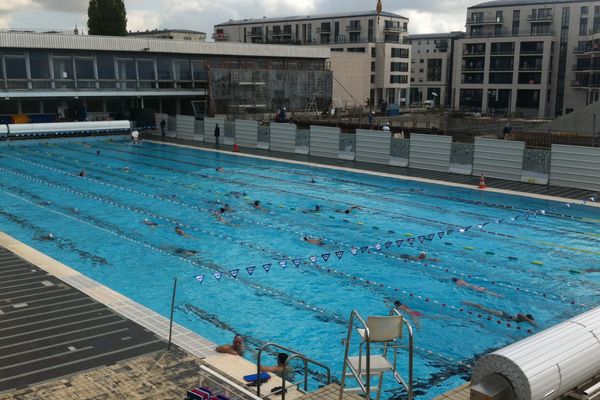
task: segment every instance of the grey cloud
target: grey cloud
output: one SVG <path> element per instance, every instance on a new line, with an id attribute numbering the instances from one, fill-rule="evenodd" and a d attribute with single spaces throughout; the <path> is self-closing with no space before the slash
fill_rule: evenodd
<path id="1" fill-rule="evenodd" d="M 89 0 L 35 0 L 34 3 L 38 5 L 43 9 L 49 11 L 53 11 L 74 13 L 78 13 L 87 12 Z"/>

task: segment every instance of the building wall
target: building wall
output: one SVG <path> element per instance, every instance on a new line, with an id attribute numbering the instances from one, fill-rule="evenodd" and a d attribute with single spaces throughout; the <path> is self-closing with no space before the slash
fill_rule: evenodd
<path id="1" fill-rule="evenodd" d="M 129 32 L 128 36 L 154 38 L 159 39 L 178 40 L 183 41 L 204 42 L 206 38 L 206 33 L 202 32 L 187 31 L 169 30 L 154 30 L 156 31 L 136 32 Z"/>
<path id="2" fill-rule="evenodd" d="M 333 102 L 336 107 L 355 106 L 365 106 L 366 101 L 370 94 L 370 84 L 368 77 L 370 76 L 371 60 L 370 54 L 335 52 L 331 52 L 331 70 L 333 73 Z"/>
<path id="3" fill-rule="evenodd" d="M 406 43 L 408 24 L 408 19 L 400 16 L 384 13 L 379 20 L 374 12 L 366 12 L 365 15 L 343 16 L 328 15 L 323 17 L 317 16 L 287 20 L 265 19 L 237 21 L 216 25 L 213 37 L 217 42 L 241 42 L 289 44 L 331 48 L 333 53 L 363 53 L 374 65 L 373 70 L 362 78 L 369 86 L 369 98 L 373 105 L 379 106 L 386 102 L 399 104 L 403 106 L 407 104 L 410 81 L 410 45 Z M 392 72 L 392 63 L 407 63 L 405 70 Z M 344 67 L 338 63 L 332 66 L 333 75 L 337 75 L 336 67 Z M 398 49 L 403 49 L 402 57 L 398 57 Z"/>
<path id="4" fill-rule="evenodd" d="M 600 69 L 595 73 L 593 69 L 581 75 L 574 70 L 579 58 L 595 59 L 593 52 L 583 52 L 577 55 L 575 50 L 581 42 L 592 41 L 594 32 L 600 32 L 600 1 L 564 1 L 533 4 L 525 4 L 497 7 L 492 6 L 486 7 L 473 6 L 467 10 L 467 37 L 458 41 L 454 61 L 457 68 L 454 75 L 455 87 L 453 98 L 453 109 L 464 108 L 464 97 L 461 105 L 461 90 L 474 89 L 484 91 L 480 107 L 467 107 L 487 112 L 492 110 L 488 105 L 495 90 L 511 90 L 511 110 L 541 117 L 558 116 L 600 98 Z M 514 63 L 512 83 L 496 84 L 490 81 L 490 65 L 501 54 L 491 54 L 491 46 L 495 43 L 505 43 L 514 46 L 513 62 Z M 481 59 L 485 63 L 483 83 L 468 82 L 463 79 L 473 75 L 459 69 L 470 68 L 470 61 L 480 55 L 464 54 L 469 46 L 477 43 L 486 44 L 485 53 Z M 525 110 L 517 104 L 522 100 L 518 90 L 523 92 L 529 90 L 539 90 L 539 105 L 536 110 Z M 543 51 L 535 55 L 520 50 L 523 42 L 540 42 Z M 535 60 L 542 63 L 533 84 L 525 78 L 530 73 L 534 76 L 531 63 L 525 64 L 529 60 Z M 583 19 L 588 25 L 580 24 Z M 594 80 L 598 75 L 598 85 Z M 588 13 L 582 13 L 586 7 Z"/>

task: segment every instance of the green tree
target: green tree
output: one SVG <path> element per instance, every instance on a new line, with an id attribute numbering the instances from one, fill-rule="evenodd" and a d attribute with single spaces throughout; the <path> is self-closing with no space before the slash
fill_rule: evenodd
<path id="1" fill-rule="evenodd" d="M 123 36 L 127 36 L 127 19 L 125 5 L 123 0 L 90 0 L 88 8 L 88 29 L 90 35 Z"/>

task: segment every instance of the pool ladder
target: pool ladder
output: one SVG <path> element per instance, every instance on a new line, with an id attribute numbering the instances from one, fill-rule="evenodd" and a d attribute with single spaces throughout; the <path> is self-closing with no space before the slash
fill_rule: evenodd
<path id="1" fill-rule="evenodd" d="M 344 392 L 361 392 L 367 400 L 371 399 L 371 392 L 375 391 L 375 399 L 379 400 L 381 394 L 384 372 L 391 372 L 394 378 L 406 391 L 408 400 L 413 400 L 413 330 L 410 323 L 399 310 L 393 308 L 388 316 L 369 316 L 366 322 L 355 309 L 352 312 L 349 320 L 347 337 L 345 341 L 345 350 L 343 367 L 340 386 L 339 400 L 343 399 Z M 408 352 L 408 380 L 403 379 L 397 368 L 398 349 L 407 348 Z M 360 340 L 358 347 L 358 356 L 349 356 L 354 331 L 359 334 Z M 353 377 L 358 383 L 357 387 L 345 388 L 345 379 Z M 408 335 L 408 343 L 402 342 L 404 328 Z M 371 377 L 378 377 L 377 385 L 373 386 L 371 382 Z M 373 354 L 374 349 L 377 354 Z"/>

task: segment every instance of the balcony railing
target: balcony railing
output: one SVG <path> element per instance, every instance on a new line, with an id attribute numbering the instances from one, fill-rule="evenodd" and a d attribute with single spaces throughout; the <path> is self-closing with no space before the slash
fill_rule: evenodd
<path id="1" fill-rule="evenodd" d="M 491 66 L 490 67 L 490 71 L 513 71 L 514 67 L 511 65 L 505 65 L 507 66 L 501 65 L 497 66 L 493 65 Z"/>
<path id="2" fill-rule="evenodd" d="M 488 18 L 490 17 L 486 18 L 467 18 L 466 24 L 469 25 L 494 25 L 503 24 L 505 18 L 501 17 L 496 17 Z"/>
<path id="3" fill-rule="evenodd" d="M 485 56 L 485 49 L 481 50 L 477 49 L 472 49 L 470 50 L 466 49 L 464 50 L 463 51 L 463 56 Z"/>
<path id="4" fill-rule="evenodd" d="M 492 49 L 491 51 L 491 55 L 497 55 L 495 56 L 501 55 L 499 56 L 506 55 L 510 55 L 510 56 L 514 55 L 514 49 L 507 50 L 501 49 Z"/>
<path id="5" fill-rule="evenodd" d="M 538 48 L 540 49 L 521 49 L 520 52 L 521 55 L 543 55 L 544 51 L 543 48 Z"/>
<path id="6" fill-rule="evenodd" d="M 387 25 L 387 23 L 384 27 L 384 32 L 388 32 L 397 33 L 403 32 L 407 31 L 400 25 Z"/>
<path id="7" fill-rule="evenodd" d="M 529 22 L 540 23 L 552 23 L 553 19 L 553 15 L 534 15 L 530 14 L 527 19 Z"/>
<path id="8" fill-rule="evenodd" d="M 520 31 L 515 33 L 512 30 L 504 29 L 501 31 L 479 32 L 475 32 L 467 33 L 467 38 L 482 38 L 505 37 L 534 37 L 538 36 L 543 37 L 550 36 L 554 36 L 554 31 L 549 30 L 545 32 L 536 32 L 532 33 L 531 31 L 527 30 Z"/>
<path id="9" fill-rule="evenodd" d="M 482 72 L 486 69 L 485 68 L 482 64 L 481 66 L 464 66 L 462 67 L 462 71 L 467 72 Z"/>
<path id="10" fill-rule="evenodd" d="M 331 27 L 318 27 L 316 30 L 317 33 L 331 33 Z"/>
<path id="11" fill-rule="evenodd" d="M 361 25 L 359 24 L 355 25 L 351 24 L 352 25 L 347 25 L 346 30 L 346 31 L 351 32 L 360 32 L 361 30 Z"/>
<path id="12" fill-rule="evenodd" d="M 530 71 L 539 72 L 543 70 L 543 67 L 540 65 L 523 65 L 519 66 L 519 71 Z"/>
<path id="13" fill-rule="evenodd" d="M 595 88 L 600 87 L 600 81 L 595 82 L 595 81 L 589 82 L 591 81 L 581 81 L 575 80 L 571 82 L 571 86 L 577 88 Z"/>
<path id="14" fill-rule="evenodd" d="M 263 32 L 262 30 L 253 30 L 248 33 L 249 38 L 250 37 L 262 37 L 264 33 Z"/>
<path id="15" fill-rule="evenodd" d="M 229 34 L 227 33 L 213 33 L 211 38 L 217 41 L 224 41 L 229 40 Z"/>

